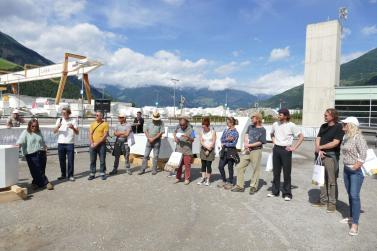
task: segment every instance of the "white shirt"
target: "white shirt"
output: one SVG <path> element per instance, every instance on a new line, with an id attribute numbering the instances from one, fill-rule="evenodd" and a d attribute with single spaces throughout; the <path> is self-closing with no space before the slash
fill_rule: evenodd
<path id="1" fill-rule="evenodd" d="M 75 134 L 73 130 L 73 129 L 68 128 L 71 123 L 76 130 L 77 128 L 77 123 L 75 119 L 70 118 L 67 120 L 63 118 L 60 118 L 56 120 L 56 125 L 57 127 L 60 122 L 61 124 L 61 126 L 58 131 L 58 143 L 65 144 L 74 144 Z M 61 123 L 60 121 L 61 119 Z"/>
<path id="2" fill-rule="evenodd" d="M 214 133 L 212 129 L 211 128 L 209 132 L 204 132 L 202 129 L 202 138 L 204 142 L 203 142 L 205 146 L 207 146 L 213 143 L 213 133 Z"/>
<path id="3" fill-rule="evenodd" d="M 301 133 L 297 126 L 294 123 L 290 122 L 283 123 L 279 122 L 275 122 L 272 126 L 271 134 L 274 134 L 275 140 L 275 145 L 284 146 L 291 146 L 293 142 L 294 137 L 296 137 Z"/>

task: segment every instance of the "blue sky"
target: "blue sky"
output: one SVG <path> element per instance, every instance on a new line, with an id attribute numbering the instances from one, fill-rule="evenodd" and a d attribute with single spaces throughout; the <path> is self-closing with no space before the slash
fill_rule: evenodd
<path id="1" fill-rule="evenodd" d="M 303 82 L 305 42 L 305 31 L 308 24 L 330 20 L 338 18 L 338 9 L 343 6 L 349 8 L 349 17 L 344 26 L 344 37 L 342 41 L 342 62 L 346 62 L 372 49 L 377 47 L 377 0 L 208 0 L 171 0 L 137 1 L 133 0 L 113 1 L 68 0 L 64 1 L 40 0 L 1 0 L 0 5 L 0 30 L 12 36 L 17 40 L 48 58 L 60 62 L 65 51 L 83 54 L 102 61 L 105 65 L 91 78 L 94 85 L 111 84 L 127 87 L 133 87 L 155 84 L 171 86 L 170 78 L 178 78 L 182 87 L 207 87 L 214 89 L 235 88 L 255 94 L 259 93 L 276 94 Z"/>

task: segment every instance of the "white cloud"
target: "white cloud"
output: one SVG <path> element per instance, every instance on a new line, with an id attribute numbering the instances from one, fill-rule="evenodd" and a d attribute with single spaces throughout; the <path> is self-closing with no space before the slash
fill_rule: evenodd
<path id="1" fill-rule="evenodd" d="M 162 50 L 158 51 L 150 56 L 145 55 L 128 48 L 121 48 L 112 54 L 100 74 L 97 74 L 97 82 L 111 84 L 115 84 L 124 87 L 133 87 L 149 85 L 156 85 L 171 86 L 171 77 L 179 79 L 179 83 L 181 87 L 187 87 L 200 88 L 207 87 L 211 89 L 222 89 L 227 88 L 236 83 L 235 79 L 229 78 L 214 79 L 206 76 L 206 72 L 211 64 L 205 59 L 200 59 L 195 61 L 191 61 L 186 59 L 181 59 L 179 55 L 168 51 Z"/>
<path id="2" fill-rule="evenodd" d="M 163 2 L 169 5 L 176 6 L 180 6 L 184 4 L 185 2 L 185 0 L 162 0 Z"/>
<path id="3" fill-rule="evenodd" d="M 64 19 L 68 19 L 69 18 L 73 15 L 80 12 L 80 11 L 84 10 L 86 3 L 86 1 L 84 0 L 65 0 L 63 1 L 54 1 L 53 6 L 54 4 L 54 10 L 56 14 L 56 16 Z"/>
<path id="4" fill-rule="evenodd" d="M 357 58 L 366 53 L 365 51 L 355 51 L 357 52 L 348 53 L 350 54 L 345 54 L 341 56 L 341 64 L 346 63 L 352 60 Z"/>
<path id="5" fill-rule="evenodd" d="M 286 70 L 279 69 L 274 71 L 273 71 L 248 82 L 247 85 L 243 86 L 243 90 L 250 93 L 254 93 L 277 94 L 283 92 L 304 82 L 304 74 L 294 74 Z"/>
<path id="6" fill-rule="evenodd" d="M 240 55 L 242 51 L 240 50 L 236 50 L 232 51 L 232 56 L 236 57 L 240 56 Z"/>
<path id="7" fill-rule="evenodd" d="M 250 63 L 250 61 L 237 62 L 233 61 L 227 64 L 222 65 L 218 67 L 214 70 L 216 74 L 221 75 L 225 75 L 223 76 L 229 75 L 239 70 L 243 67 L 248 66 Z"/>
<path id="8" fill-rule="evenodd" d="M 290 55 L 290 50 L 288 45 L 287 47 L 283 48 L 276 48 L 271 51 L 270 54 L 269 60 L 270 62 L 282 60 L 289 57 Z"/>
<path id="9" fill-rule="evenodd" d="M 139 1 L 126 0 L 121 2 L 114 3 L 112 6 L 108 5 L 106 9 L 103 9 L 103 12 L 107 19 L 109 25 L 114 28 L 142 28 L 151 26 L 156 25 L 165 21 L 172 15 L 167 9 L 159 8 L 149 5 L 142 5 Z"/>
<path id="10" fill-rule="evenodd" d="M 343 30 L 342 35 L 342 39 L 344 39 L 350 35 L 351 35 L 351 29 L 344 27 Z"/>
<path id="11" fill-rule="evenodd" d="M 372 35 L 377 34 L 377 29 L 376 25 L 371 25 L 373 26 L 368 26 L 364 27 L 361 31 L 363 34 L 369 36 L 367 35 Z"/>

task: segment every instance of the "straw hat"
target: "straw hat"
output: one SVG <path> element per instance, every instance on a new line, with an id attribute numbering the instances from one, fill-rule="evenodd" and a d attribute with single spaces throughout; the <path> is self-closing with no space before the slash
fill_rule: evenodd
<path id="1" fill-rule="evenodd" d="M 121 117 L 121 118 L 125 118 L 126 116 L 124 112 L 120 112 L 118 116 L 118 118 Z"/>
<path id="2" fill-rule="evenodd" d="M 153 112 L 152 116 L 152 120 L 157 121 L 161 120 L 160 113 L 156 111 L 154 112 Z"/>

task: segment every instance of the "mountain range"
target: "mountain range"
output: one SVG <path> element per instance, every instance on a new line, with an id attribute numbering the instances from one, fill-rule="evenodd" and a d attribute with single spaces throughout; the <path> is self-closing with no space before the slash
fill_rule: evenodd
<path id="1" fill-rule="evenodd" d="M 226 104 L 231 108 L 248 108 L 253 107 L 257 102 L 259 106 L 270 107 L 279 107 L 280 105 L 290 108 L 302 108 L 303 100 L 303 83 L 284 92 L 274 96 L 262 94 L 257 94 L 253 95 L 247 92 L 231 89 L 218 91 L 206 89 L 186 88 L 176 88 L 176 105 L 179 106 L 179 100 L 182 95 L 185 99 L 185 107 L 213 107 Z M 111 98 L 116 101 L 129 102 L 139 107 L 148 105 L 153 107 L 157 101 L 159 106 L 173 106 L 174 102 L 173 88 L 155 85 L 133 88 L 124 88 L 107 83 L 109 84 L 103 84 L 106 98 Z M 28 64 L 43 66 L 53 64 L 53 62 L 45 58 L 36 52 L 24 46 L 8 35 L 0 32 L 0 71 L 6 71 L 11 72 L 23 69 L 23 65 Z M 377 85 L 377 48 L 368 52 L 356 59 L 341 65 L 340 74 L 340 86 L 347 86 Z M 53 79 L 20 84 L 20 93 L 25 95 L 49 97 L 55 97 L 59 82 L 59 79 Z M 71 98 L 80 98 L 81 81 L 74 77 L 69 77 L 62 97 Z M 102 97 L 102 93 L 92 86 L 92 94 L 94 98 L 98 98 Z"/>
<path id="2" fill-rule="evenodd" d="M 341 65 L 340 70 L 340 86 L 358 86 L 373 85 L 377 85 L 377 48 L 366 53 L 355 59 Z M 261 101 L 261 105 L 268 107 L 279 107 L 280 103 L 284 106 L 288 108 L 303 108 L 303 90 L 304 92 L 303 83 L 282 93 L 274 96 L 262 102 Z"/>
<path id="3" fill-rule="evenodd" d="M 254 106 L 255 102 L 268 96 L 259 97 L 246 92 L 232 89 L 227 89 L 219 91 L 210 90 L 202 88 L 201 89 L 191 88 L 176 88 L 176 106 L 179 105 L 180 98 L 182 95 L 185 99 L 184 107 L 214 107 L 227 104 L 231 108 L 233 109 L 241 107 L 249 107 Z M 114 99 L 133 103 L 137 106 L 150 105 L 154 105 L 157 101 L 159 106 L 174 106 L 174 88 L 153 85 L 151 86 L 132 88 L 122 88 L 110 85 L 106 85 L 105 92 L 111 95 Z"/>

